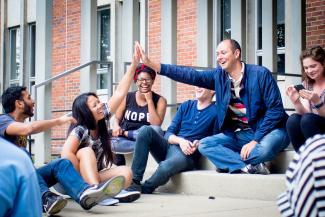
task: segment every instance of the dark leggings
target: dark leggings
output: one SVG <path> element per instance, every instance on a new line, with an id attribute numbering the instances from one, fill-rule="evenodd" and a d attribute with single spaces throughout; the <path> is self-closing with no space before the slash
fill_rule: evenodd
<path id="1" fill-rule="evenodd" d="M 290 139 L 295 150 L 296 151 L 298 151 L 299 147 L 303 145 L 307 139 L 317 134 L 324 134 L 325 132 L 325 118 L 313 113 L 306 113 L 302 115 L 298 114 L 295 114 L 291 115 L 287 121 L 286 126 L 287 131 Z"/>

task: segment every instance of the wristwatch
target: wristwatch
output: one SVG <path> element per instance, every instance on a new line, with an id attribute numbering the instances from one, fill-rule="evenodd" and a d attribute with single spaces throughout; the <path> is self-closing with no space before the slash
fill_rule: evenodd
<path id="1" fill-rule="evenodd" d="M 320 109 L 324 104 L 324 103 L 322 100 L 320 103 L 316 104 L 315 104 L 311 107 L 314 109 Z"/>

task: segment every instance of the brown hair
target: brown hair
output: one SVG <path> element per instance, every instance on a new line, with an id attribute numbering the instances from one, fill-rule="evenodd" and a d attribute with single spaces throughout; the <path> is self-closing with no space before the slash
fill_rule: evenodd
<path id="1" fill-rule="evenodd" d="M 313 47 L 305 50 L 301 53 L 300 57 L 300 61 L 302 69 L 302 81 L 308 82 L 306 83 L 308 84 L 312 84 L 315 82 L 314 80 L 309 78 L 305 72 L 303 65 L 303 60 L 307 58 L 312 58 L 313 60 L 318 62 L 325 67 L 325 52 L 323 48 L 320 46 L 315 46 Z M 325 76 L 325 68 L 324 67 L 323 73 L 324 78 Z"/>

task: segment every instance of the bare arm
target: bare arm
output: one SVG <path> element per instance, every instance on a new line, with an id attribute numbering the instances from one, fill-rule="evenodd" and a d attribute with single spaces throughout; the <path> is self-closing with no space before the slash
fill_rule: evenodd
<path id="1" fill-rule="evenodd" d="M 75 120 L 71 117 L 69 117 L 65 115 L 61 116 L 61 117 L 48 120 L 33 121 L 33 122 L 28 123 L 14 122 L 7 127 L 6 132 L 8 135 L 21 136 L 25 136 L 27 135 L 34 134 L 48 130 L 53 127 L 56 126 L 68 123 L 73 123 Z"/>
<path id="2" fill-rule="evenodd" d="M 131 85 L 134 73 L 137 66 L 140 60 L 140 56 L 139 53 L 138 48 L 136 45 L 134 50 L 132 62 L 126 73 L 124 75 L 111 98 L 110 99 L 108 103 L 108 105 L 112 114 L 115 113 L 122 101 L 126 96 Z"/>
<path id="3" fill-rule="evenodd" d="M 80 143 L 79 139 L 75 136 L 70 134 L 63 146 L 63 148 L 61 152 L 61 157 L 67 159 L 71 161 L 77 171 L 80 171 L 79 162 L 79 161 L 76 155 Z"/>
<path id="4" fill-rule="evenodd" d="M 161 64 L 156 62 L 152 62 L 146 55 L 141 46 L 138 42 L 136 45 L 137 46 L 140 53 L 141 60 L 142 60 L 145 65 L 153 69 L 158 73 L 160 72 Z"/>
<path id="5" fill-rule="evenodd" d="M 147 98 L 146 94 L 145 94 L 148 105 L 148 109 L 150 117 L 150 124 L 160 126 L 162 123 L 163 122 L 166 111 L 166 109 L 167 103 L 165 98 L 164 97 L 160 97 L 157 104 L 157 108 L 155 108 L 154 101 L 153 103 L 152 97 L 147 99 Z M 152 93 L 151 91 L 150 93 Z"/>
<path id="6" fill-rule="evenodd" d="M 124 98 L 121 104 L 118 108 L 116 112 L 114 117 L 113 132 L 113 136 L 118 136 L 122 134 L 122 128 L 120 126 L 121 121 L 122 121 L 126 106 L 126 98 Z"/>
<path id="7" fill-rule="evenodd" d="M 286 93 L 290 100 L 293 104 L 297 113 L 302 114 L 308 112 L 308 108 L 305 107 L 302 103 L 300 99 L 300 95 L 298 91 L 295 89 L 293 85 L 291 85 L 287 88 Z"/>
<path id="8" fill-rule="evenodd" d="M 181 137 L 179 137 L 175 135 L 171 135 L 170 137 L 169 135 L 168 142 L 171 144 L 179 145 L 182 151 L 185 155 L 190 155 L 194 153 L 198 146 L 198 140 L 196 140 L 192 142 Z"/>

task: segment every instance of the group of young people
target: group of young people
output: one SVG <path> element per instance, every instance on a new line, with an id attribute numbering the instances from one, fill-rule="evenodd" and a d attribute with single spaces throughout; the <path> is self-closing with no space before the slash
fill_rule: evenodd
<path id="1" fill-rule="evenodd" d="M 291 142 L 296 150 L 305 143 L 306 139 L 318 134 L 325 134 L 325 56 L 324 49 L 318 46 L 305 51 L 301 56 L 303 80 L 302 87 L 290 85 L 286 91 L 298 114 L 288 116 L 283 107 L 280 91 L 270 71 L 262 66 L 247 64 L 241 61 L 241 48 L 237 41 L 230 38 L 221 42 L 217 48 L 217 56 L 218 68 L 206 71 L 197 71 L 189 67 L 162 64 L 151 61 L 144 52 L 140 45 L 136 42 L 131 65 L 112 96 L 107 103 L 101 103 L 95 93 L 83 93 L 74 100 L 72 107 L 72 117 L 66 116 L 50 120 L 23 123 L 27 118 L 33 116 L 34 103 L 25 87 L 10 87 L 2 94 L 2 103 L 6 114 L 0 116 L 0 136 L 22 148 L 26 147 L 26 135 L 41 132 L 59 124 L 70 123 L 68 136 L 63 146 L 61 157 L 36 170 L 44 211 L 49 214 L 58 213 L 66 204 L 66 199 L 51 192 L 48 188 L 58 183 L 62 184 L 63 190 L 85 209 L 89 209 L 98 204 L 111 204 L 112 198 L 121 202 L 131 202 L 137 200 L 141 193 L 150 194 L 158 187 L 168 182 L 169 178 L 180 172 L 194 169 L 198 158 L 202 155 L 210 160 L 219 171 L 233 173 L 270 174 L 264 163 L 271 160 Z M 160 128 L 165 115 L 167 102 L 165 98 L 151 90 L 157 73 L 187 84 L 195 85 L 196 100 L 188 100 L 180 105 L 175 116 L 165 133 Z M 142 182 L 150 152 L 159 165 L 150 178 Z M 125 166 L 124 153 L 134 152 L 131 169 Z M 115 113 L 113 131 L 109 132 L 107 123 Z M 138 91 L 127 93 L 133 79 Z M 215 102 L 211 101 L 215 95 Z M 12 212 L 9 205 L 8 212 Z M 39 204 L 39 199 L 34 201 Z"/>

